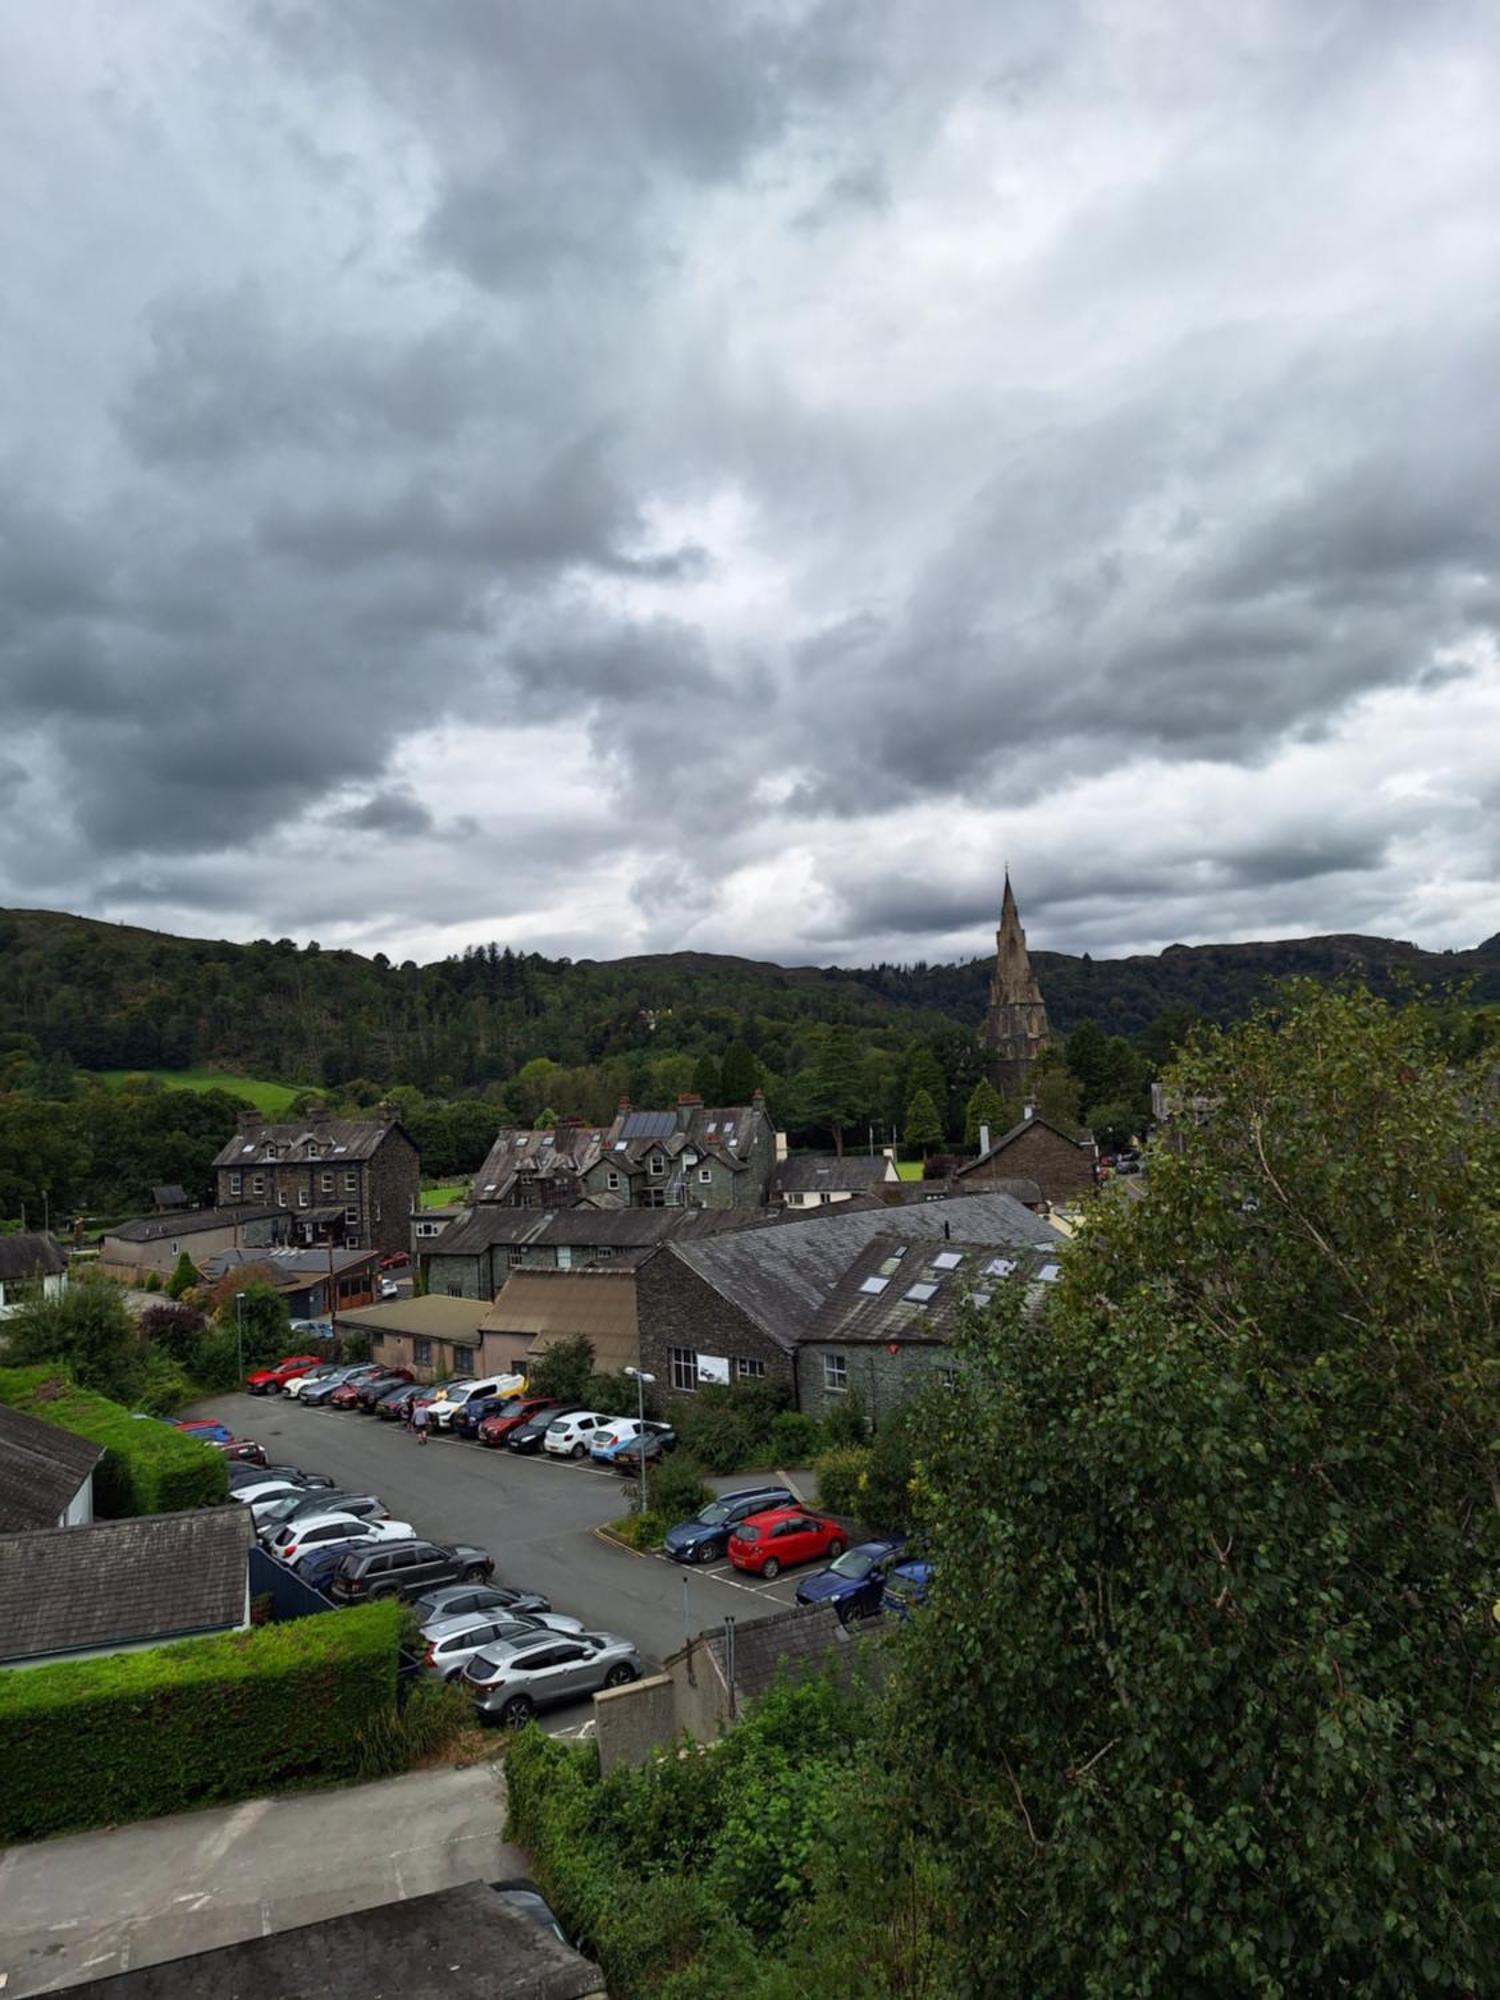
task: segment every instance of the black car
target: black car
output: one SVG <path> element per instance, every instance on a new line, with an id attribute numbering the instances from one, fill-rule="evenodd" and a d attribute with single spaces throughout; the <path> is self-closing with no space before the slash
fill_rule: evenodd
<path id="1" fill-rule="evenodd" d="M 371 1545 L 348 1553 L 338 1567 L 327 1593 L 337 1602 L 364 1602 L 382 1598 L 414 1598 L 445 1584 L 460 1582 L 479 1584 L 493 1573 L 493 1560 L 484 1549 L 471 1545 L 446 1546 L 418 1540 Z"/>
<path id="2" fill-rule="evenodd" d="M 638 1477 L 643 1462 L 648 1468 L 678 1448 L 679 1440 L 675 1430 L 665 1425 L 653 1425 L 644 1433 L 623 1446 L 607 1461 L 612 1468 L 628 1477 Z"/>
<path id="3" fill-rule="evenodd" d="M 380 1418 L 390 1420 L 404 1420 L 408 1406 L 416 1397 L 428 1393 L 423 1384 L 403 1383 L 383 1395 L 374 1405 L 374 1412 Z"/>
<path id="4" fill-rule="evenodd" d="M 431 1590 L 413 1602 L 413 1609 L 423 1625 L 442 1619 L 493 1610 L 523 1615 L 551 1612 L 551 1601 L 541 1593 L 491 1584 L 453 1585 Z"/>
<path id="5" fill-rule="evenodd" d="M 292 1465 L 250 1465 L 232 1464 L 228 1470 L 229 1490 L 279 1479 L 287 1483 L 310 1489 L 332 1489 L 334 1482 L 331 1476 L 307 1473 Z"/>
<path id="6" fill-rule="evenodd" d="M 399 1388 L 409 1386 L 409 1378 L 403 1374 L 390 1373 L 374 1377 L 359 1385 L 355 1399 L 358 1408 L 366 1412 L 371 1411 L 382 1398 Z"/>
<path id="7" fill-rule="evenodd" d="M 550 1409 L 541 1414 L 534 1422 L 519 1426 L 506 1437 L 505 1445 L 508 1450 L 525 1454 L 538 1453 L 545 1435 L 552 1423 L 577 1411 L 587 1409 L 588 1405 L 576 1404 Z"/>

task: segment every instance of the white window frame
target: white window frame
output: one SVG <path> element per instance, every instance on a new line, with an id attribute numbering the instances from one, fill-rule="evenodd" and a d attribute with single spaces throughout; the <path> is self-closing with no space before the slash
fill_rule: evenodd
<path id="1" fill-rule="evenodd" d="M 298 1191 L 298 1208 L 304 1210 L 310 1207 L 310 1194 L 308 1189 L 301 1187 Z"/>
<path id="2" fill-rule="evenodd" d="M 231 1172 L 228 1177 L 229 1194 L 234 1195 L 241 1195 L 243 1188 L 243 1174 L 239 1172 Z"/>
<path id="3" fill-rule="evenodd" d="M 610 1170 L 606 1173 L 606 1186 L 609 1191 L 618 1191 L 622 1184 L 622 1178 L 618 1171 Z"/>
<path id="4" fill-rule="evenodd" d="M 698 1177 L 699 1184 L 712 1184 L 712 1170 L 707 1167 L 699 1168 Z"/>
<path id="5" fill-rule="evenodd" d="M 251 1192 L 253 1196 L 262 1197 L 265 1191 L 265 1175 L 257 1173 L 252 1176 L 251 1183 Z"/>
<path id="6" fill-rule="evenodd" d="M 278 1189 L 276 1198 L 278 1208 L 285 1209 L 287 1206 L 287 1197 L 284 1189 Z"/>
<path id="7" fill-rule="evenodd" d="M 332 1195 L 335 1190 L 335 1176 L 332 1170 L 324 1170 L 320 1176 L 320 1192 L 326 1195 Z"/>
<path id="8" fill-rule="evenodd" d="M 696 1351 L 672 1346 L 669 1350 L 671 1383 L 674 1390 L 685 1393 L 696 1390 L 698 1383 L 697 1358 Z"/>
<path id="9" fill-rule="evenodd" d="M 665 1173 L 666 1163 L 662 1156 L 653 1153 L 648 1159 L 647 1166 L 648 1175 L 652 1177 L 660 1177 Z"/>
<path id="10" fill-rule="evenodd" d="M 826 1394 L 845 1394 L 848 1389 L 848 1369 L 847 1356 L 840 1354 L 824 1354 L 822 1358 L 823 1366 L 823 1387 Z"/>
<path id="11" fill-rule="evenodd" d="M 358 1193 L 358 1172 L 353 1170 L 344 1172 L 344 1192 L 349 1193 Z"/>
<path id="12" fill-rule="evenodd" d="M 737 1379 L 746 1380 L 759 1380 L 765 1378 L 766 1368 L 764 1360 L 757 1357 L 737 1356 L 735 1360 L 735 1374 Z"/>
<path id="13" fill-rule="evenodd" d="M 359 1212 L 357 1206 L 345 1207 L 344 1216 L 346 1227 L 357 1227 L 359 1220 Z"/>

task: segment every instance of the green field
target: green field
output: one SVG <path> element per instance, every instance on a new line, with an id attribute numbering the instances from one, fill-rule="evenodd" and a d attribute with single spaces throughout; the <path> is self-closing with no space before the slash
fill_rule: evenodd
<path id="1" fill-rule="evenodd" d="M 258 1110 L 273 1116 L 284 1113 L 305 1086 L 291 1086 L 209 1069 L 191 1069 L 184 1071 L 149 1070 L 145 1071 L 107 1070 L 95 1073 L 102 1082 L 118 1088 L 129 1076 L 145 1075 L 169 1088 L 204 1091 L 218 1088 L 251 1101 Z"/>
<path id="2" fill-rule="evenodd" d="M 422 1189 L 419 1196 L 420 1207 L 424 1209 L 443 1207 L 462 1202 L 467 1192 L 467 1184 Z"/>
<path id="3" fill-rule="evenodd" d="M 904 1181 L 919 1181 L 923 1178 L 924 1164 L 921 1160 L 915 1161 L 897 1162 L 897 1171 L 900 1178 Z"/>

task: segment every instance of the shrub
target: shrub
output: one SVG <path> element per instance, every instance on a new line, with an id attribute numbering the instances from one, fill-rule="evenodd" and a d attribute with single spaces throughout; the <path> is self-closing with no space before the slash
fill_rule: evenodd
<path id="1" fill-rule="evenodd" d="M 847 1445 L 824 1452 L 815 1462 L 820 1505 L 829 1512 L 840 1517 L 862 1518 L 863 1490 L 871 1459 L 871 1452 L 868 1446 Z"/>
<path id="2" fill-rule="evenodd" d="M 683 1442 L 711 1472 L 723 1474 L 740 1468 L 756 1455 L 758 1440 L 752 1418 L 727 1404 L 702 1401 L 680 1417 L 677 1426 Z"/>
<path id="3" fill-rule="evenodd" d="M 160 1292 L 163 1288 L 163 1282 L 159 1273 L 153 1269 L 148 1269 L 141 1280 L 141 1288 L 149 1292 Z"/>
<path id="4" fill-rule="evenodd" d="M 178 1300 L 198 1286 L 201 1279 L 187 1251 L 181 1251 L 178 1256 L 172 1272 L 165 1285 L 165 1290 L 172 1299 Z"/>
<path id="5" fill-rule="evenodd" d="M 583 1394 L 589 1406 L 606 1415 L 636 1417 L 639 1413 L 641 1398 L 636 1380 L 623 1374 L 595 1374 L 590 1377 Z M 660 1403 L 654 1386 L 647 1386 L 644 1396 L 645 1415 L 652 1420 L 660 1417 Z"/>
<path id="6" fill-rule="evenodd" d="M 778 1465 L 797 1465 L 809 1462 L 823 1440 L 821 1428 L 815 1420 L 801 1412 L 787 1410 L 778 1414 L 772 1421 L 769 1442 L 770 1450 Z"/>
<path id="7" fill-rule="evenodd" d="M 682 1518 L 648 1508 L 645 1512 L 635 1511 L 610 1523 L 609 1530 L 631 1547 L 640 1550 L 661 1546 L 668 1529 Z"/>
<path id="8" fill-rule="evenodd" d="M 558 1341 L 528 1365 L 528 1389 L 536 1395 L 556 1397 L 565 1401 L 580 1401 L 586 1396 L 594 1367 L 594 1345 L 585 1335 L 577 1335 Z"/>
<path id="9" fill-rule="evenodd" d="M 0 1676 L 0 1733 L 6 1745 L 5 1785 L 0 1790 L 0 1840 L 30 1840 L 89 1826 L 120 1823 L 314 1780 L 353 1777 L 360 1766 L 359 1736 L 395 1708 L 398 1612 L 394 1605 L 379 1604 L 236 1633 L 92 1660 L 43 1666 Z"/>
<path id="10" fill-rule="evenodd" d="M 191 1370 L 195 1365 L 206 1328 L 205 1316 L 191 1307 L 179 1303 L 150 1306 L 141 1314 L 139 1324 L 141 1334 L 148 1347 Z"/>
<path id="11" fill-rule="evenodd" d="M 830 1446 L 865 1444 L 870 1432 L 863 1401 L 857 1391 L 852 1391 L 837 1400 L 824 1421 L 824 1430 Z"/>
<path id="12" fill-rule="evenodd" d="M 691 1454 L 681 1449 L 665 1458 L 648 1470 L 648 1500 L 650 1513 L 665 1516 L 669 1526 L 691 1517 L 713 1497 L 703 1477 L 703 1468 Z"/>
<path id="13" fill-rule="evenodd" d="M 168 1415 L 185 1407 L 198 1394 L 198 1387 L 179 1364 L 164 1354 L 151 1354 L 143 1367 L 135 1400 L 143 1411 L 158 1415 Z"/>
<path id="14" fill-rule="evenodd" d="M 356 1734 L 357 1774 L 363 1781 L 397 1774 L 442 1751 L 475 1724 L 472 1706 L 459 1688 L 441 1682 L 421 1680 L 414 1684 L 403 1706 L 380 1709 Z"/>
<path id="15" fill-rule="evenodd" d="M 104 1446 L 105 1454 L 94 1474 L 94 1512 L 104 1518 L 174 1511 L 222 1501 L 227 1497 L 227 1470 L 221 1454 L 168 1426 L 134 1418 L 120 1406 L 75 1385 L 55 1365 L 25 1369 L 0 1369 L 0 1402 Z"/>

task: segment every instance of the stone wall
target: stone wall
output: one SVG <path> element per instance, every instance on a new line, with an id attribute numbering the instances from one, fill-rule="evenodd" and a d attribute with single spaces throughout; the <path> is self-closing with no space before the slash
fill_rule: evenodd
<path id="1" fill-rule="evenodd" d="M 1094 1187 L 1096 1149 L 1091 1139 L 1081 1145 L 1039 1121 L 1034 1121 L 1001 1149 L 964 1171 L 959 1184 L 964 1193 L 976 1191 L 987 1182 L 1023 1178 L 1033 1180 L 1049 1203 L 1060 1204 L 1074 1200 Z"/>
<path id="2" fill-rule="evenodd" d="M 819 1421 L 856 1394 L 868 1419 L 876 1426 L 938 1372 L 953 1367 L 952 1350 L 940 1343 L 900 1343 L 894 1356 L 886 1343 L 856 1343 L 821 1342 L 802 1345 L 797 1352 L 798 1408 Z M 843 1357 L 849 1386 L 842 1392 L 825 1387 L 824 1356 Z"/>
<path id="3" fill-rule="evenodd" d="M 795 1392 L 795 1374 L 791 1355 L 738 1308 L 724 1298 L 667 1248 L 646 1260 L 637 1273 L 637 1305 L 642 1367 L 657 1378 L 658 1392 L 665 1401 L 691 1392 L 674 1387 L 671 1350 L 677 1348 L 728 1359 L 731 1383 L 738 1378 L 737 1362 L 742 1359 L 763 1364 L 763 1380 L 784 1382 Z"/>

